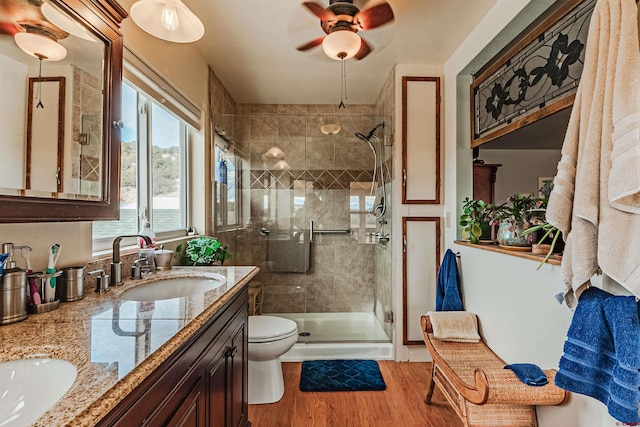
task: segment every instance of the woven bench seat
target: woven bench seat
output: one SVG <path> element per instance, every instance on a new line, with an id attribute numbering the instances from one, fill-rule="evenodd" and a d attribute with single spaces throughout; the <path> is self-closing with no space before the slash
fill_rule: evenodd
<path id="1" fill-rule="evenodd" d="M 433 359 L 432 376 L 425 402 L 430 405 L 435 385 L 437 385 L 463 422 L 464 426 L 537 426 L 535 411 L 535 405 L 559 405 L 567 399 L 567 392 L 554 385 L 555 370 L 544 370 L 550 383 L 540 387 L 529 386 L 521 382 L 512 371 L 504 368 L 506 363 L 495 354 L 482 340 L 477 343 L 465 343 L 441 341 L 433 337 L 433 330 L 429 317 L 425 315 L 420 318 L 425 343 Z"/>

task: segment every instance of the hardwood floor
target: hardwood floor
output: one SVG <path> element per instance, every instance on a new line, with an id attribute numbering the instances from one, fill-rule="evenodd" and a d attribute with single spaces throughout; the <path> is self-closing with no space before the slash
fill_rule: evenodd
<path id="1" fill-rule="evenodd" d="M 436 387 L 432 405 L 427 405 L 424 401 L 430 375 L 430 363 L 400 363 L 392 361 L 378 361 L 387 389 L 383 391 L 363 392 L 300 392 L 299 385 L 302 362 L 282 363 L 285 385 L 285 394 L 278 403 L 259 405 L 249 405 L 249 419 L 252 423 L 252 427 L 396 427 L 461 427 L 462 423 Z"/>

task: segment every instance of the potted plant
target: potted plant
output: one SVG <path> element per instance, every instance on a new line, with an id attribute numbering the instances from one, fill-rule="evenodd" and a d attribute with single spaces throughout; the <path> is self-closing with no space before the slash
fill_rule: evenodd
<path id="1" fill-rule="evenodd" d="M 505 203 L 495 208 L 492 214 L 492 220 L 494 224 L 499 224 L 497 236 L 499 244 L 509 249 L 526 248 L 531 246 L 535 236 L 532 232 L 524 233 L 527 229 L 531 228 L 534 224 L 541 216 L 540 208 L 544 203 L 543 199 L 534 198 L 530 195 L 517 193 L 507 198 Z"/>
<path id="2" fill-rule="evenodd" d="M 538 269 L 555 253 L 561 251 L 564 246 L 564 242 L 561 237 L 561 233 L 557 228 L 549 223 L 544 219 L 523 232 L 524 235 L 533 234 L 538 234 L 543 233 L 542 236 L 534 246 L 533 244 L 533 253 L 538 255 L 545 254 L 545 256 L 537 268 Z"/>
<path id="3" fill-rule="evenodd" d="M 475 200 L 467 197 L 463 202 L 463 213 L 460 217 L 459 223 L 462 228 L 463 239 L 468 240 L 472 243 L 476 243 L 481 240 L 491 240 L 492 236 L 491 216 L 494 206 L 486 203 L 482 200 Z"/>
<path id="4" fill-rule="evenodd" d="M 227 249 L 227 245 L 223 246 L 216 237 L 206 236 L 199 236 L 187 241 L 185 251 L 181 261 L 182 265 L 213 265 L 216 263 L 223 265 L 225 260 L 229 259 L 231 256 Z M 182 245 L 179 245 L 176 250 L 177 253 L 182 253 Z"/>

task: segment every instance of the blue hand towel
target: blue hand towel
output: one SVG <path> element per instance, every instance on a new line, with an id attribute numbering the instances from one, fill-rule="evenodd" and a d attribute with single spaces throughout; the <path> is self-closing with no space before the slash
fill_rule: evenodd
<path id="1" fill-rule="evenodd" d="M 438 273 L 436 296 L 436 311 L 464 311 L 460 288 L 460 277 L 457 265 L 456 256 L 449 248 L 445 253 L 443 260 Z"/>
<path id="2" fill-rule="evenodd" d="M 627 423 L 635 423 L 640 422 L 638 414 L 640 375 L 638 371 L 640 367 L 640 322 L 638 318 L 638 308 L 633 297 L 614 296 L 596 287 L 590 287 L 582 293 L 574 314 L 564 347 L 564 353 L 559 362 L 559 370 L 555 378 L 555 384 L 563 389 L 593 397 L 606 405 L 610 414 L 619 421 Z"/>
<path id="3" fill-rule="evenodd" d="M 638 315 L 638 305 L 633 296 L 612 296 L 603 301 L 603 309 L 605 318 L 613 336 L 616 362 L 613 366 L 612 380 L 609 388 L 610 397 L 608 408 L 610 415 L 619 420 L 636 422 L 640 421 L 638 414 L 638 406 L 640 402 L 640 321 Z"/>
<path id="4" fill-rule="evenodd" d="M 535 386 L 542 386 L 547 384 L 548 380 L 545 373 L 543 372 L 541 368 L 534 364 L 524 363 L 519 363 L 517 364 L 510 364 L 505 366 L 504 369 L 511 369 L 518 378 L 524 383 L 528 385 Z"/>

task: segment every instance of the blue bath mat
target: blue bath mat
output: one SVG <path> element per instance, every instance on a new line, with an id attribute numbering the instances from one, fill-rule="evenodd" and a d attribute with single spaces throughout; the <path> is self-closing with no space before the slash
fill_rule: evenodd
<path id="1" fill-rule="evenodd" d="M 302 368 L 300 386 L 300 391 L 311 392 L 356 391 L 370 391 L 385 390 L 386 386 L 381 373 L 377 362 L 372 360 L 318 360 L 316 361 L 303 361 Z"/>

